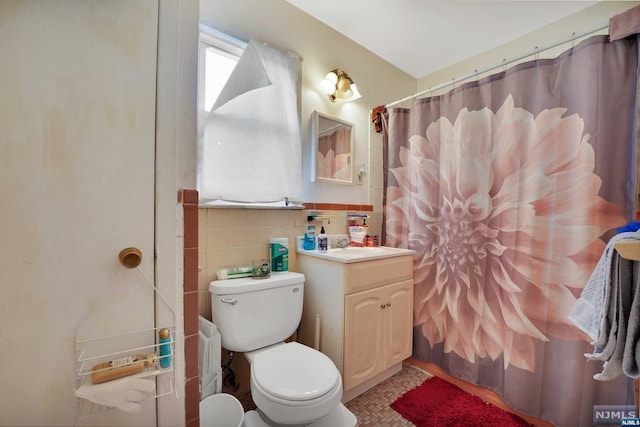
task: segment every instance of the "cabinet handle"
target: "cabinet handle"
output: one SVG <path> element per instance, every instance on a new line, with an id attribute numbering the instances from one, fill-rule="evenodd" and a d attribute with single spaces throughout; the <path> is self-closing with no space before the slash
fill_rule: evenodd
<path id="1" fill-rule="evenodd" d="M 386 307 L 390 307 L 391 305 L 390 301 L 389 303 L 388 301 L 386 304 Z"/>
<path id="2" fill-rule="evenodd" d="M 384 309 L 386 306 L 384 303 L 380 305 L 381 309 Z"/>

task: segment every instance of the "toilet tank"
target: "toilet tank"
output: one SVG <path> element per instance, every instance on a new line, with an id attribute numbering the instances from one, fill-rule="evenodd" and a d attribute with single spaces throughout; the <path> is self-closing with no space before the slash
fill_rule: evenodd
<path id="1" fill-rule="evenodd" d="M 265 279 L 240 278 L 214 281 L 210 283 L 209 290 L 211 294 L 212 310 L 212 320 L 220 332 L 222 347 L 231 351 L 245 352 L 254 350 L 280 342 L 291 336 L 301 321 L 303 302 L 304 274 L 289 272 L 276 274 L 272 273 L 270 277 Z"/>

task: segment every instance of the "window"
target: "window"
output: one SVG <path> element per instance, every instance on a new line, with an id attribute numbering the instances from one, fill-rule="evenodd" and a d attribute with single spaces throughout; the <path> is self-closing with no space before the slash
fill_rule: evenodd
<path id="1" fill-rule="evenodd" d="M 198 72 L 198 109 L 207 112 L 209 112 L 219 94 L 232 72 L 246 46 L 246 43 L 201 25 L 200 28 Z"/>
<path id="2" fill-rule="evenodd" d="M 302 58 L 296 53 L 284 50 L 263 41 L 252 40 L 242 47 L 230 38 L 210 30 L 201 31 L 199 55 L 199 96 L 198 189 L 201 203 L 217 200 L 246 203 L 268 203 L 293 200 L 300 196 L 302 189 L 301 152 L 301 126 L 299 108 L 300 79 Z"/>

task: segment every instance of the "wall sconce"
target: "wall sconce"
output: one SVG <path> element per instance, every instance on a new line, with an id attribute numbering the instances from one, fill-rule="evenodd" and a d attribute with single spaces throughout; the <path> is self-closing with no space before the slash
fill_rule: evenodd
<path id="1" fill-rule="evenodd" d="M 356 85 L 346 72 L 336 69 L 334 69 L 328 73 L 322 82 L 322 86 L 332 102 L 336 102 L 336 99 L 346 101 L 353 101 L 362 97 L 357 88 Z"/>

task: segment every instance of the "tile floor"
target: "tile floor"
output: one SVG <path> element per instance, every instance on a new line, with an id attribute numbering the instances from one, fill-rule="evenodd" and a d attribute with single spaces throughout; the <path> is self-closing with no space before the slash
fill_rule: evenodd
<path id="1" fill-rule="evenodd" d="M 406 363 L 401 371 L 371 389 L 345 404 L 345 406 L 355 414 L 358 420 L 358 427 L 372 426 L 381 427 L 411 426 L 414 425 L 388 406 L 404 393 L 419 385 L 431 376 L 424 371 Z M 249 393 L 238 397 L 246 411 L 256 408 Z"/>
<path id="2" fill-rule="evenodd" d="M 431 376 L 427 373 L 411 365 L 405 363 L 401 371 L 364 393 L 352 400 L 347 402 L 345 406 L 355 414 L 358 420 L 358 427 L 369 426 L 383 427 L 400 426 L 411 426 L 414 424 L 404 418 L 389 406 L 393 402 L 404 393 L 416 387 Z"/>

